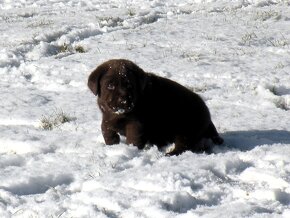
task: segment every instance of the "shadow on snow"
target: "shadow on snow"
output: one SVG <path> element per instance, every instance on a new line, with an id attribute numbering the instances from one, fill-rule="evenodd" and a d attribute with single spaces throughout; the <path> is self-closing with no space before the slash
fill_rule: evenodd
<path id="1" fill-rule="evenodd" d="M 232 148 L 237 149 L 242 151 L 246 151 L 251 150 L 258 146 L 266 145 L 281 144 L 290 144 L 290 132 L 283 130 L 252 130 L 250 131 L 239 131 L 227 132 L 223 134 L 222 135 L 225 141 L 225 146 L 229 148 Z"/>

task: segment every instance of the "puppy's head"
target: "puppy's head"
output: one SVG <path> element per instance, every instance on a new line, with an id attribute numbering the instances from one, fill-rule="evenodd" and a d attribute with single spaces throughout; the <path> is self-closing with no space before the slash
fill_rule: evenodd
<path id="1" fill-rule="evenodd" d="M 89 77 L 88 82 L 88 86 L 95 95 L 99 97 L 99 102 L 102 110 L 114 113 L 115 114 L 123 114 L 131 112 L 134 108 L 136 104 L 138 97 L 143 90 L 145 86 L 146 80 L 146 75 L 143 70 L 138 67 L 137 65 L 130 61 L 121 59 L 113 59 L 115 60 L 110 60 L 102 64 L 93 71 Z"/>

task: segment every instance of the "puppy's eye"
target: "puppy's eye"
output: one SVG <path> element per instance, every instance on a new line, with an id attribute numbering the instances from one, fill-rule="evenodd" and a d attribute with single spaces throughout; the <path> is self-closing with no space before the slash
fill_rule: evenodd
<path id="1" fill-rule="evenodd" d="M 115 89 L 115 85 L 113 83 L 109 83 L 107 87 L 108 90 L 114 90 Z"/>

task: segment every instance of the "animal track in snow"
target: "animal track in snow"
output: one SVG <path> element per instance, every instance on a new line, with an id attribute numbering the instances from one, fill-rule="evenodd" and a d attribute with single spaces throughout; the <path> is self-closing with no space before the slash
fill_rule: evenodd
<path id="1" fill-rule="evenodd" d="M 274 87 L 276 86 L 264 85 L 266 86 L 258 86 L 257 89 L 256 89 L 259 95 L 273 103 L 276 107 L 281 109 L 284 110 L 290 110 L 290 88 L 287 88 L 283 86 Z"/>
<path id="2" fill-rule="evenodd" d="M 134 16 L 114 17 L 97 17 L 99 24 L 80 24 L 71 26 L 67 26 L 57 30 L 52 28 L 40 33 L 35 33 L 33 37 L 24 41 L 5 52 L 3 55 L 9 53 L 10 55 L 6 57 L 3 56 L 1 61 L 1 53 L 0 56 L 0 66 L 20 67 L 21 63 L 19 60 L 27 62 L 38 60 L 43 57 L 58 56 L 58 54 L 62 58 L 72 54 L 72 52 L 66 51 L 62 51 L 61 47 L 65 45 L 72 45 L 77 42 L 79 42 L 92 37 L 107 33 L 128 29 L 134 29 L 143 25 L 150 24 L 158 21 L 159 19 L 167 16 L 165 12 L 154 11 L 150 12 L 146 12 L 140 13 Z M 62 15 L 56 14 L 57 17 Z"/>

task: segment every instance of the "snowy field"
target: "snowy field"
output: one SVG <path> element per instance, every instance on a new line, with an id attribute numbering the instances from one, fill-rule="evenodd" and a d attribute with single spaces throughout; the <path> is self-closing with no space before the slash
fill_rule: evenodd
<path id="1" fill-rule="evenodd" d="M 1 100 L 0 115 L 0 217 L 92 217 L 127 218 L 146 217 L 151 218 L 220 217 L 290 217 L 290 2 L 286 0 L 178 0 L 62 0 L 0 0 L 0 96 Z M 179 156 L 167 157 L 155 147 L 140 151 L 136 148 L 123 143 L 112 146 L 105 146 L 100 130 L 101 114 L 96 105 L 96 100 L 86 86 L 88 74 L 99 64 L 111 58 L 126 58 L 135 62 L 143 69 L 174 80 L 200 94 L 210 109 L 214 123 L 225 140 L 225 145 L 214 148 L 212 155 L 186 152 Z"/>

